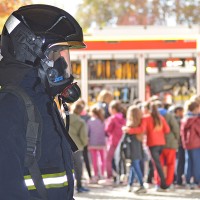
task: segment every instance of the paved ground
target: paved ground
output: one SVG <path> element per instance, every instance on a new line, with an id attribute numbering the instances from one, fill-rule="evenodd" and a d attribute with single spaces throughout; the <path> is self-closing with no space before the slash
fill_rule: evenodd
<path id="1" fill-rule="evenodd" d="M 200 189 L 191 190 L 181 189 L 170 190 L 162 192 L 155 191 L 155 190 L 156 189 L 152 188 L 147 189 L 147 193 L 145 194 L 136 195 L 134 192 L 127 192 L 127 187 L 122 185 L 118 186 L 107 185 L 103 184 L 89 184 L 86 186 L 90 189 L 90 193 L 75 193 L 75 200 L 200 200 Z"/>

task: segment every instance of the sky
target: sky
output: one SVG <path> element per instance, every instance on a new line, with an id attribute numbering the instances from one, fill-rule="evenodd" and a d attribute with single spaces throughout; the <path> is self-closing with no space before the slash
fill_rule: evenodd
<path id="1" fill-rule="evenodd" d="M 32 0 L 32 1 L 34 4 L 37 3 L 47 4 L 56 6 L 63 9 L 69 13 L 73 16 L 75 16 L 76 11 L 77 9 L 77 5 L 83 1 L 81 0 Z"/>

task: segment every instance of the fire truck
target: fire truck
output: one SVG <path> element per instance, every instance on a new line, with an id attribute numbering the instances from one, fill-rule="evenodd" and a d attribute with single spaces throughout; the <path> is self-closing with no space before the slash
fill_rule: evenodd
<path id="1" fill-rule="evenodd" d="M 84 36 L 84 38 L 87 48 L 85 49 L 71 51 L 72 69 L 74 75 L 81 88 L 82 94 L 82 98 L 90 105 L 94 103 L 99 92 L 104 88 L 110 90 L 113 94 L 115 99 L 118 99 L 125 103 L 131 104 L 135 98 L 144 101 L 153 95 L 157 95 L 172 103 L 183 103 L 194 94 L 200 94 L 200 74 L 199 70 L 200 64 L 200 56 L 198 46 L 200 28 L 196 26 L 190 28 L 181 26 L 174 27 L 152 26 L 147 27 L 139 26 L 122 26 L 120 27 L 108 27 L 101 29 L 95 30 L 91 33 Z"/>

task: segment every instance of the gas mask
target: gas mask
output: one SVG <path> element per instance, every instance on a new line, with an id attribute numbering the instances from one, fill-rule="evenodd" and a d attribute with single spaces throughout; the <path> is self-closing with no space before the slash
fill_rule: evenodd
<path id="1" fill-rule="evenodd" d="M 70 60 L 69 47 L 67 46 L 54 46 L 52 45 L 44 52 L 45 58 L 41 60 L 40 65 L 39 72 L 39 76 L 45 87 L 48 93 L 52 96 L 61 95 L 64 100 L 68 103 L 72 103 L 76 101 L 80 96 L 81 92 L 79 87 L 78 87 L 77 83 L 73 83 L 74 79 L 74 78 L 71 73 L 71 65 Z"/>

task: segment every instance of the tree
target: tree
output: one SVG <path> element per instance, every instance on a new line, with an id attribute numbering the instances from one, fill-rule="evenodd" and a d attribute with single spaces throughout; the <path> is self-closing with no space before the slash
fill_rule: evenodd
<path id="1" fill-rule="evenodd" d="M 108 22 L 114 18 L 114 17 L 112 9 L 114 5 L 114 1 L 107 0 L 103 1 L 91 0 L 84 0 L 83 3 L 78 6 L 77 17 L 79 19 L 79 23 L 80 23 L 82 27 L 87 28 L 91 26 L 91 23 L 95 23 L 100 27 L 102 27 L 110 23 Z"/>
<path id="2" fill-rule="evenodd" d="M 98 26 L 100 29 L 104 26 L 113 24 L 120 25 L 144 25 L 144 26 L 157 24 L 160 25 L 168 25 L 168 18 L 174 19 L 175 24 L 187 24 L 190 26 L 193 24 L 200 24 L 200 1 L 198 0 L 143 0 L 100 0 L 83 0 L 83 2 L 79 5 L 76 17 L 80 23 L 83 28 L 86 29 L 94 25 Z"/>
<path id="3" fill-rule="evenodd" d="M 200 9 L 200 2 L 198 1 L 185 0 L 185 3 L 182 8 L 182 12 L 184 15 L 183 20 L 184 18 L 184 20 L 188 25 L 190 27 L 193 25 L 191 24 L 196 24 L 200 23 L 200 19 L 199 15 Z"/>
<path id="4" fill-rule="evenodd" d="M 148 23 L 147 0 L 142 0 L 144 1 L 138 0 L 129 0 L 125 2 L 126 3 L 118 6 L 120 7 L 116 8 L 116 9 L 120 11 L 120 12 L 117 19 L 117 24 L 120 25 L 135 25 L 133 24 L 147 25 Z M 119 4 L 122 1 L 118 1 Z M 121 10 L 118 8 L 122 8 L 122 9 Z M 123 8 L 121 7 L 125 7 Z"/>
<path id="5" fill-rule="evenodd" d="M 147 20 L 146 19 L 146 11 L 147 11 L 145 6 L 147 1 L 148 0 L 123 0 L 125 1 L 117 0 L 106 0 L 102 1 L 94 0 L 84 0 L 82 4 L 79 5 L 76 17 L 82 26 L 82 27 L 87 28 L 91 26 L 93 24 L 95 24 L 101 28 L 102 27 L 106 25 L 115 24 L 130 24 L 132 20 L 134 24 L 141 24 L 141 23 L 145 24 Z M 134 22 L 133 18 L 136 18 L 136 22 Z"/>
<path id="6" fill-rule="evenodd" d="M 0 30 L 2 30 L 2 28 L 7 18 L 13 11 L 17 9 L 21 6 L 26 5 L 31 3 L 31 0 L 1 0 L 0 7 Z"/>
<path id="7" fill-rule="evenodd" d="M 23 5 L 26 5 L 31 3 L 31 0 L 8 0 L 10 1 L 6 0 L 1 0 L 0 9 L 0 17 L 4 17 L 10 15 L 11 13 L 12 12 L 18 8 Z"/>

